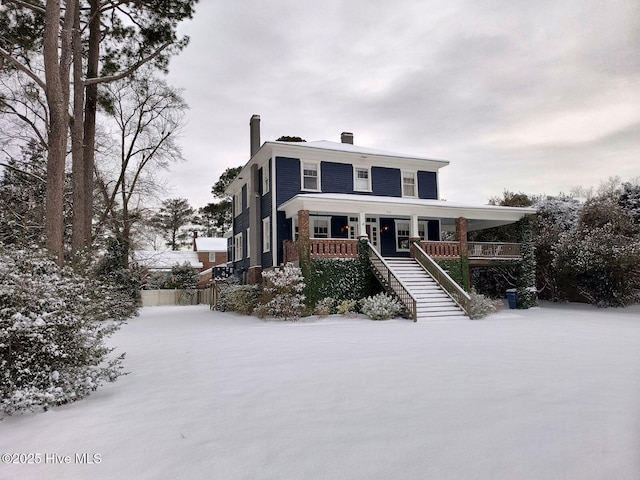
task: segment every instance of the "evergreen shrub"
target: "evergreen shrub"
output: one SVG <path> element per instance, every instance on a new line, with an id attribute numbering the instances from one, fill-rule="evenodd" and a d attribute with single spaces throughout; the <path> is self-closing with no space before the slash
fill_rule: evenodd
<path id="1" fill-rule="evenodd" d="M 113 381 L 123 374 L 121 363 L 125 354 L 110 358 L 113 349 L 105 345 L 105 339 L 116 331 L 125 320 L 136 312 L 136 301 L 121 290 L 90 277 L 80 275 L 68 267 L 61 268 L 44 252 L 34 248 L 27 250 L 13 250 L 0 245 L 0 415 L 47 408 L 81 399 L 106 381 Z"/>
<path id="2" fill-rule="evenodd" d="M 337 313 L 346 316 L 350 317 L 354 317 L 357 315 L 358 301 L 356 300 L 343 300 L 338 303 L 336 310 Z"/>
<path id="3" fill-rule="evenodd" d="M 502 308 L 502 302 L 498 300 L 494 300 L 476 292 L 472 291 L 470 294 L 471 301 L 469 315 L 471 319 L 477 319 L 482 318 L 490 314 L 495 313 Z"/>
<path id="4" fill-rule="evenodd" d="M 325 317 L 333 313 L 336 313 L 336 300 L 331 297 L 327 297 L 317 302 L 315 308 L 314 313 L 321 317 Z"/>
<path id="5" fill-rule="evenodd" d="M 306 307 L 304 301 L 306 296 L 302 293 L 305 287 L 305 281 L 300 268 L 288 263 L 282 267 L 263 272 L 262 276 L 265 283 L 262 302 L 263 307 L 259 311 L 259 316 L 264 318 L 265 316 L 294 321 L 304 314 Z"/>
<path id="6" fill-rule="evenodd" d="M 259 293 L 259 289 L 257 285 L 242 285 L 232 284 L 220 290 L 216 306 L 216 310 L 225 312 L 229 311 L 245 315 L 251 315 L 258 300 Z"/>
<path id="7" fill-rule="evenodd" d="M 402 309 L 401 305 L 395 298 L 383 293 L 381 293 L 374 296 L 365 298 L 360 301 L 361 308 L 361 312 L 368 316 L 374 320 L 384 320 L 393 318 L 399 315 Z"/>

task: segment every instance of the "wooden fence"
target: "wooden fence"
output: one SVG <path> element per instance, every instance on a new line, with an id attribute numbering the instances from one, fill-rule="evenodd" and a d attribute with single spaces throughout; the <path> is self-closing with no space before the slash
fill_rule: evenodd
<path id="1" fill-rule="evenodd" d="M 212 287 L 203 289 L 179 289 L 141 290 L 141 296 L 142 306 L 157 306 L 180 305 L 193 305 L 204 304 L 211 305 L 213 297 Z"/>

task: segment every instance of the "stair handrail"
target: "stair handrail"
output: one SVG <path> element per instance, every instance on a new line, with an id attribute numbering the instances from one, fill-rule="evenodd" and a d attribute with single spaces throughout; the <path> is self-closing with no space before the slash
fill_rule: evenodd
<path id="1" fill-rule="evenodd" d="M 409 291 L 407 287 L 396 275 L 384 259 L 367 239 L 369 254 L 369 261 L 373 268 L 374 272 L 382 282 L 386 281 L 388 286 L 400 300 L 408 311 L 411 319 L 415 322 L 417 321 L 417 302 L 414 296 Z M 381 263 L 385 270 L 385 272 L 380 272 L 378 267 L 373 261 L 372 256 Z M 397 284 L 398 290 L 392 285 L 392 279 Z"/>
<path id="2" fill-rule="evenodd" d="M 413 253 L 414 259 L 425 269 L 440 286 L 460 308 L 464 311 L 467 316 L 470 316 L 471 299 L 468 293 L 456 282 L 422 249 L 418 243 L 413 243 L 411 248 Z"/>

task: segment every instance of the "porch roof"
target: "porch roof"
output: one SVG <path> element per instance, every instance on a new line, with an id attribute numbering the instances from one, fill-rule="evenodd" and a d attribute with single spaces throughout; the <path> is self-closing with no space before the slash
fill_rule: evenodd
<path id="1" fill-rule="evenodd" d="M 412 198 L 387 197 L 368 195 L 319 193 L 310 193 L 306 194 L 298 194 L 278 207 L 278 210 L 284 212 L 287 218 L 292 218 L 301 210 L 307 210 L 315 214 L 328 215 L 355 215 L 362 213 L 373 216 L 389 216 L 397 218 L 406 218 L 416 215 L 420 218 L 441 219 L 441 229 L 455 231 L 455 219 L 462 217 L 468 219 L 468 230 L 472 231 L 504 225 L 516 222 L 526 215 L 536 213 L 536 208 L 510 207 L 487 205 L 472 205 L 439 200 L 431 200 Z"/>

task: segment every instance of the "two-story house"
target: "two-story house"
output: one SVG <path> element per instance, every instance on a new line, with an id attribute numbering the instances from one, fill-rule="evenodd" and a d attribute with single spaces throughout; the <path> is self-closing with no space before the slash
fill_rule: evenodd
<path id="1" fill-rule="evenodd" d="M 461 249 L 470 256 L 494 258 L 517 254 L 514 246 L 476 245 L 470 252 L 466 240 L 466 232 L 515 222 L 527 214 L 535 213 L 533 209 L 480 205 L 470 205 L 440 200 L 439 170 L 448 165 L 448 161 L 385 151 L 354 145 L 353 133 L 342 133 L 340 143 L 328 141 L 296 142 L 270 141 L 260 144 L 260 117 L 254 114 L 250 121 L 251 158 L 226 191 L 233 196 L 233 228 L 231 232 L 229 258 L 236 272 L 246 273 L 248 282 L 254 281 L 262 270 L 296 259 L 295 245 L 301 234 L 311 239 L 311 255 L 321 257 L 353 257 L 357 238 L 365 234 L 374 248 L 385 258 L 409 256 L 410 239 L 420 238 L 428 253 L 441 258 L 459 255 Z M 441 242 L 441 232 L 456 232 L 456 242 Z"/>

